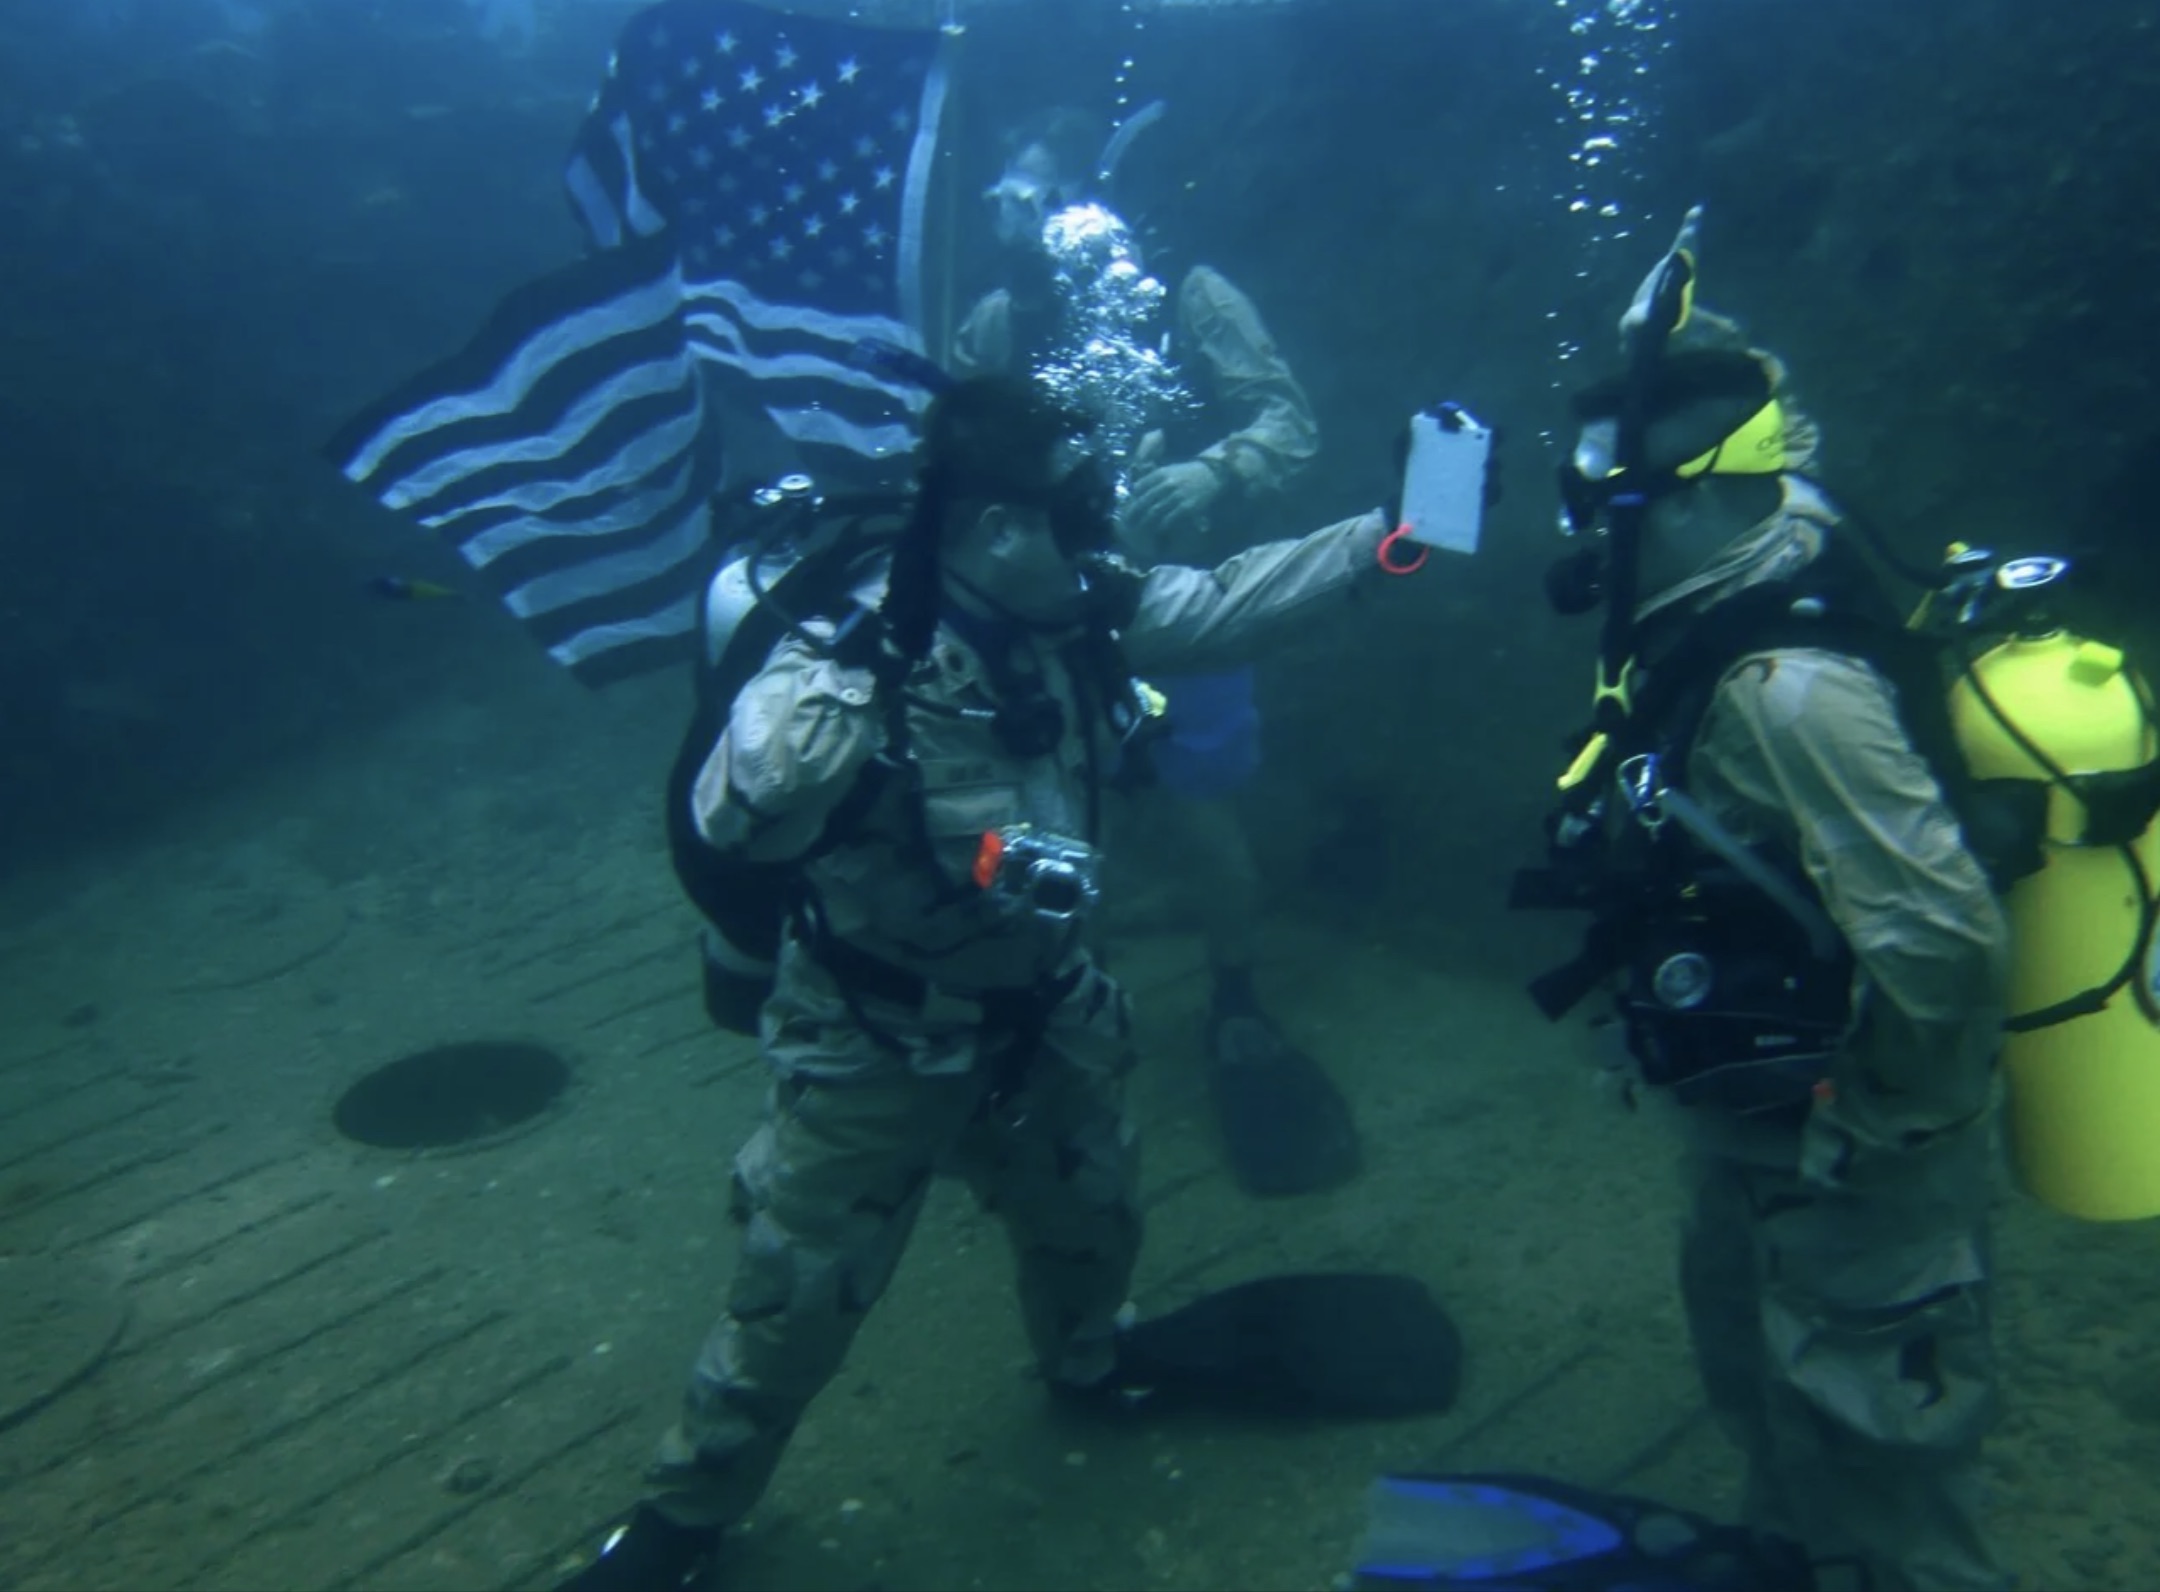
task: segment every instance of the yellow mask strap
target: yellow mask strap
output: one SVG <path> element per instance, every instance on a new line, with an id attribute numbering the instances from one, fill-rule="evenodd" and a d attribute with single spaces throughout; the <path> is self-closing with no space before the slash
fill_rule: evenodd
<path id="1" fill-rule="evenodd" d="M 1788 465 L 1785 446 L 1786 417 L 1780 401 L 1773 398 L 1716 446 L 1702 454 L 1677 466 L 1673 473 L 1677 479 L 1686 480 L 1708 475 L 1772 475 L 1782 473 Z"/>

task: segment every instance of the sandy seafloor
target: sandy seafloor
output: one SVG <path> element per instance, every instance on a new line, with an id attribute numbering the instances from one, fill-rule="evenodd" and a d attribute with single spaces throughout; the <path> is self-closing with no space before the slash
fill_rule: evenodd
<path id="1" fill-rule="evenodd" d="M 11 1388 L 88 1373 L 0 1434 L 0 1586 L 41 1587 L 541 1587 L 627 1498 L 728 1274 L 727 1160 L 755 1119 L 763 1083 L 751 1049 L 702 1025 L 690 938 L 652 810 L 674 706 L 658 692 L 589 698 L 535 668 L 508 667 L 314 763 L 156 824 L 124 850 L 15 877 L 0 905 L 0 1300 Z M 1449 939 L 1283 907 L 1267 923 L 1267 989 L 1288 1031 L 1334 1068 L 1364 1125 L 1368 1167 L 1354 1185 L 1318 1198 L 1255 1202 L 1223 1173 L 1196 1056 L 1203 985 L 1195 941 L 1130 913 L 1117 962 L 1139 995 L 1145 1056 L 1132 1103 L 1145 1135 L 1150 1231 L 1135 1293 L 1147 1311 L 1264 1271 L 1345 1266 L 1410 1270 L 1431 1282 L 1468 1341 L 1464 1398 L 1445 1416 L 1326 1427 L 1175 1417 L 1109 1427 L 1050 1410 L 1027 1365 L 1001 1236 L 956 1187 L 938 1190 L 900 1275 L 728 1563 L 728 1585 L 815 1588 L 1325 1588 L 1349 1566 L 1368 1480 L 1383 1469 L 1536 1469 L 1729 1514 L 1736 1467 L 1696 1394 L 1670 1276 L 1677 1195 L 1668 1127 L 1594 1086 L 1589 1037 L 1547 1028 L 1508 981 L 1451 952 L 1481 932 L 1469 906 Z M 2160 1586 L 2160 1230 L 2075 1225 L 2008 1191 L 2002 1192 L 2000 1333 L 2008 1406 L 1990 1461 L 2000 1541 L 2028 1588 Z M 464 1154 L 396 1155 L 342 1141 L 329 1109 L 354 1078 L 413 1049 L 476 1037 L 545 1041 L 574 1062 L 577 1081 L 554 1115 Z"/>

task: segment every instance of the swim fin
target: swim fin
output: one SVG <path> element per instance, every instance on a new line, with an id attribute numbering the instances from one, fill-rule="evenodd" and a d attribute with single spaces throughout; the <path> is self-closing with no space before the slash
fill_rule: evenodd
<path id="1" fill-rule="evenodd" d="M 1255 1011 L 1214 1016 L 1208 1027 L 1209 1084 L 1229 1163 L 1241 1186 L 1256 1196 L 1282 1196 L 1323 1191 L 1348 1181 L 1360 1167 L 1359 1141 L 1348 1103 L 1318 1063 L 1284 1039 L 1267 1018 Z"/>
<path id="2" fill-rule="evenodd" d="M 1462 1349 L 1459 1333 L 1422 1282 L 1407 1276 L 1378 1273 L 1312 1273 L 1259 1278 L 1207 1295 L 1165 1315 L 1141 1321 L 1121 1334 L 1114 1384 L 1159 1402 L 1276 1415 L 1358 1418 L 1433 1413 L 1450 1407 L 1459 1389 Z"/>
<path id="3" fill-rule="evenodd" d="M 1509 1474 L 1381 1476 L 1368 1491 L 1368 1532 L 1359 1554 L 1352 1585 L 1370 1592 L 1433 1589 L 1492 1592 L 1814 1592 L 1817 1568 L 1796 1544 L 1626 1495 L 1596 1493 L 1542 1477 Z"/>

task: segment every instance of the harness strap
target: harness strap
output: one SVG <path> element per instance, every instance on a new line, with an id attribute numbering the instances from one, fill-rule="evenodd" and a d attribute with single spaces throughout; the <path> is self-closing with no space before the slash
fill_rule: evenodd
<path id="1" fill-rule="evenodd" d="M 985 1104 L 1000 1109 L 1020 1094 L 1056 1010 L 1078 988 L 1089 966 L 1085 961 L 1031 986 L 968 991 L 947 988 L 841 940 L 826 928 L 822 914 L 813 907 L 802 915 L 804 949 L 833 980 L 855 1023 L 886 1051 L 904 1056 L 908 1049 L 900 1038 L 868 1015 L 862 1004 L 865 998 L 920 1014 L 939 1009 L 970 1021 L 988 1048 L 994 1045 Z"/>

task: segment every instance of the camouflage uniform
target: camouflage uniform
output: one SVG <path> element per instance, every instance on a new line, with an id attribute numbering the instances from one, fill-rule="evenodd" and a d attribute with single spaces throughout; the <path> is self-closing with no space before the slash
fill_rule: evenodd
<path id="1" fill-rule="evenodd" d="M 1932 773 L 1901 727 L 1892 687 L 1869 665 L 1843 653 L 1793 648 L 1751 654 L 1724 673 L 1688 756 L 1688 786 L 1711 815 L 1745 841 L 1775 843 L 1800 859 L 1857 960 L 1855 1023 L 1835 1062 L 1830 1088 L 1798 1130 L 1751 1125 L 1706 1111 L 1687 1112 L 1694 1197 L 1682 1254 L 1682 1286 L 1696 1354 L 1712 1405 L 1748 1454 L 1748 1521 L 1802 1540 L 1815 1556 L 1857 1556 L 1884 1588 L 1999 1588 L 2009 1583 L 1983 1539 L 1977 1490 L 1978 1446 L 1995 1413 L 1986 1245 L 1994 1071 L 2005 1007 L 2008 924 Z M 1802 480 L 1786 478 L 1784 507 L 1696 576 L 1650 603 L 1645 615 L 1704 607 L 1753 583 L 1786 576 L 1815 556 L 1833 512 Z"/>
<path id="2" fill-rule="evenodd" d="M 824 926 L 816 942 L 791 929 L 762 1019 L 762 1048 L 775 1076 L 765 1120 L 735 1162 L 735 1209 L 746 1233 L 727 1308 L 700 1351 L 679 1423 L 663 1440 L 652 1501 L 679 1526 L 726 1526 L 759 1498 L 802 1411 L 838 1369 L 855 1331 L 890 1279 L 935 1173 L 961 1174 L 1005 1220 L 1018 1256 L 1023 1312 L 1044 1375 L 1079 1385 L 1105 1376 L 1142 1228 L 1134 1196 L 1136 1141 L 1120 1100 L 1132 1049 L 1126 996 L 1086 953 L 1084 924 L 1000 916 L 968 878 L 983 832 L 1021 821 L 1077 838 L 1120 751 L 1063 636 L 1024 639 L 1025 662 L 1062 711 L 1065 735 L 1049 755 L 1025 760 L 1004 749 L 987 720 L 993 699 L 982 659 L 948 627 L 907 685 L 910 754 L 922 777 L 919 797 L 892 782 L 842 837 L 803 862 Z M 801 856 L 886 741 L 887 722 L 868 676 L 787 641 L 742 692 L 693 792 L 696 819 L 708 841 L 767 861 Z M 1243 553 L 1212 572 L 1169 566 L 1150 572 L 1124 642 L 1133 666 L 1218 666 L 1248 655 L 1283 627 L 1376 569 L 1379 515 Z M 1015 1092 L 1003 1062 L 1017 1040 L 1028 1048 Z"/>
<path id="3" fill-rule="evenodd" d="M 1139 545 L 1128 529 L 1126 550 L 1141 563 L 1203 561 L 1231 528 L 1220 523 L 1225 510 L 1241 516 L 1283 491 L 1318 450 L 1318 428 L 1309 400 L 1250 299 L 1221 273 L 1202 264 L 1187 272 L 1177 292 L 1174 350 L 1181 366 L 1203 390 L 1207 414 L 1240 417 L 1239 423 L 1192 455 L 1218 472 L 1227 489 L 1208 525 L 1188 525 L 1186 538 L 1167 545 Z M 1158 791 L 1130 814 L 1182 860 L 1181 880 L 1215 968 L 1242 969 L 1254 963 L 1262 892 L 1259 871 L 1243 824 L 1223 800 Z M 1016 339 L 1012 296 L 1002 289 L 980 299 L 957 332 L 953 366 L 961 374 L 1014 370 L 1026 354 Z M 1158 464 L 1180 462 L 1146 439 L 1135 454 Z M 1235 539 L 1240 546 L 1254 539 L 1249 525 Z M 1145 466 L 1135 469 L 1133 485 L 1146 480 Z"/>

